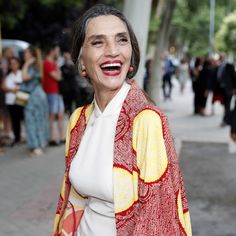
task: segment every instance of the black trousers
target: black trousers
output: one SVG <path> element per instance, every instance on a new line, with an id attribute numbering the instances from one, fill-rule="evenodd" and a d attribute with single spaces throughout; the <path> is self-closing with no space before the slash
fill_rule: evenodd
<path id="1" fill-rule="evenodd" d="M 21 137 L 21 122 L 23 119 L 23 107 L 22 107 L 18 105 L 7 105 L 8 110 L 10 115 L 12 126 L 13 131 L 14 135 L 14 142 L 19 142 Z"/>
<path id="2" fill-rule="evenodd" d="M 230 128 L 231 134 L 236 134 L 236 102 L 235 100 L 234 109 L 230 111 Z"/>
<path id="3" fill-rule="evenodd" d="M 171 78 L 171 74 L 167 73 L 165 75 L 164 73 L 163 80 L 162 88 L 163 90 L 163 95 L 165 99 L 167 98 L 171 98 L 172 86 Z"/>
<path id="4" fill-rule="evenodd" d="M 230 123 L 230 104 L 232 97 L 232 93 L 230 93 L 225 90 L 223 90 L 222 93 L 224 101 L 224 112 L 223 121 L 224 123 L 229 125 Z"/>

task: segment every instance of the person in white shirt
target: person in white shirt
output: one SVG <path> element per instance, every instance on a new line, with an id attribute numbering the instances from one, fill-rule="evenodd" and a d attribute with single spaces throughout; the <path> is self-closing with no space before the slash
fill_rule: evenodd
<path id="1" fill-rule="evenodd" d="M 20 142 L 21 134 L 21 122 L 23 118 L 23 108 L 20 106 L 15 104 L 16 97 L 16 93 L 19 89 L 19 87 L 22 82 L 22 74 L 20 68 L 20 62 L 18 58 L 14 57 L 10 59 L 10 73 L 7 75 L 3 84 L 3 88 L 6 94 L 5 95 L 5 102 L 10 115 L 12 126 L 14 137 L 14 139 L 12 143 L 12 146 Z"/>

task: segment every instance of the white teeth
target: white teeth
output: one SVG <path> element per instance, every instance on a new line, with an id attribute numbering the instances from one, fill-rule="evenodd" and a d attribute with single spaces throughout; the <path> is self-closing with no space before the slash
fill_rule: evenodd
<path id="1" fill-rule="evenodd" d="M 121 64 L 119 63 L 113 63 L 109 64 L 104 64 L 100 67 L 102 68 L 113 67 L 121 67 Z"/>

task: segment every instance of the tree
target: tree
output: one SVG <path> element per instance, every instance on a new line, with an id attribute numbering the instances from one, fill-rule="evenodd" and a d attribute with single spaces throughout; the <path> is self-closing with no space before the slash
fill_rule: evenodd
<path id="1" fill-rule="evenodd" d="M 49 42 L 54 41 L 62 41 L 61 46 L 67 49 L 68 45 L 68 34 L 72 24 L 83 12 L 96 3 L 105 3 L 111 5 L 121 2 L 117 0 L 83 0 L 79 1 L 69 0 L 9 0 L 0 0 L 1 17 L 0 19 L 2 27 L 2 38 L 8 38 L 21 39 L 37 45 L 43 46 Z"/>
<path id="2" fill-rule="evenodd" d="M 236 55 L 236 16 L 236 10 L 224 18 L 223 22 L 219 30 L 216 35 L 216 48 L 220 51 L 224 51 L 230 53 L 234 53 L 232 54 Z"/>
<path id="3" fill-rule="evenodd" d="M 162 75 L 162 68 L 160 59 L 162 52 L 166 51 L 167 50 L 168 51 L 171 27 L 171 23 L 175 8 L 176 4 L 176 0 L 164 0 L 166 1 L 159 0 L 158 3 L 155 17 L 157 18 L 158 16 L 160 22 L 159 26 L 160 25 L 156 35 L 156 39 L 155 52 L 152 64 L 152 73 L 149 84 L 148 89 L 148 91 L 152 99 L 157 103 L 159 102 L 160 92 L 160 87 Z"/>
<path id="4" fill-rule="evenodd" d="M 208 54 L 209 44 L 209 35 L 210 1 L 188 0 L 178 0 L 178 2 L 175 13 L 173 19 L 173 32 L 176 45 L 179 51 L 183 51 L 191 55 L 198 56 L 203 56 Z M 233 10 L 236 6 L 236 0 L 217 0 L 215 7 L 215 32 L 217 32 L 222 23 L 222 19 Z"/>
<path id="5" fill-rule="evenodd" d="M 25 1 L 21 0 L 7 0 L 9 1 L 0 0 L 0 7 L 1 11 L 0 16 L 0 21 L 2 26 L 8 29 L 13 29 L 19 20 L 23 19 L 25 13 L 27 9 L 27 4 Z"/>

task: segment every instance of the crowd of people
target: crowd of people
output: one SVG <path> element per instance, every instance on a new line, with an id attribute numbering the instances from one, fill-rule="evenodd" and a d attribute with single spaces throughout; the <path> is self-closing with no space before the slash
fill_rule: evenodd
<path id="1" fill-rule="evenodd" d="M 235 126 L 236 118 L 233 111 L 236 109 L 236 101 L 233 99 L 236 95 L 236 73 L 234 64 L 226 60 L 226 55 L 222 53 L 217 60 L 211 59 L 208 58 L 204 60 L 200 58 L 196 58 L 196 59 L 191 69 L 190 69 L 194 94 L 194 113 L 204 116 L 206 115 L 205 109 L 206 107 L 206 103 L 209 93 L 212 93 L 212 114 L 214 114 L 214 103 L 218 101 L 221 103 L 224 108 L 224 113 L 222 119 L 221 125 L 222 127 L 230 125 L 231 129 L 231 138 L 236 142 L 236 131 Z"/>
<path id="2" fill-rule="evenodd" d="M 0 143 L 1 147 L 18 145 L 27 141 L 28 146 L 31 151 L 31 155 L 41 155 L 44 149 L 47 145 L 56 146 L 65 142 L 64 137 L 64 113 L 69 115 L 73 113 L 74 108 L 88 103 L 92 100 L 93 92 L 90 84 L 80 76 L 77 69 L 72 61 L 70 53 L 66 51 L 61 54 L 58 45 L 51 45 L 42 52 L 38 49 L 31 47 L 27 49 L 21 55 L 16 55 L 12 48 L 4 48 L 0 60 L 1 64 L 0 71 L 0 120 L 1 124 L 0 131 Z M 229 125 L 231 126 L 231 136 L 232 140 L 236 141 L 236 133 L 234 113 L 232 109 L 235 105 L 234 95 L 236 94 L 236 76 L 235 67 L 233 63 L 228 62 L 225 54 L 220 54 L 218 58 L 202 58 L 198 57 L 190 59 L 184 55 L 176 65 L 169 53 L 163 53 L 162 64 L 163 71 L 162 84 L 162 88 L 164 100 L 171 99 L 172 89 L 172 76 L 175 75 L 180 85 L 180 93 L 183 94 L 187 80 L 191 79 L 194 96 L 193 107 L 193 113 L 196 115 L 206 116 L 206 104 L 209 94 L 212 94 L 212 116 L 214 113 L 214 104 L 218 101 L 224 108 L 224 113 L 221 124 L 222 127 Z M 31 95 L 25 106 L 19 105 L 16 102 L 18 91 L 24 91 Z M 144 90 L 147 91 L 148 84 L 151 74 L 151 62 L 150 58 L 146 63 L 146 71 L 144 81 Z"/>
<path id="3" fill-rule="evenodd" d="M 227 59 L 226 54 L 222 53 L 214 58 L 204 58 L 198 57 L 189 59 L 189 58 L 185 56 L 181 58 L 179 63 L 175 63 L 172 57 L 168 54 L 164 54 L 163 59 L 163 66 L 162 87 L 164 100 L 171 99 L 172 85 L 172 76 L 175 75 L 180 85 L 180 94 L 184 92 L 186 81 L 191 80 L 193 93 L 194 93 L 193 110 L 194 115 L 207 116 L 206 109 L 206 105 L 209 95 L 212 94 L 212 111 L 210 115 L 214 115 L 214 103 L 219 102 L 222 106 L 224 111 L 220 127 L 230 126 L 231 128 L 230 134 L 233 141 L 236 141 L 236 98 L 235 100 L 236 92 L 236 68 L 234 64 Z"/>
<path id="4" fill-rule="evenodd" d="M 63 58 L 61 55 L 59 46 L 56 44 L 51 44 L 43 52 L 38 48 L 30 47 L 21 52 L 16 53 L 11 47 L 4 48 L 0 62 L 0 121 L 1 125 L 0 130 L 0 151 L 5 146 L 13 147 L 26 142 L 32 156 L 42 155 L 44 150 L 48 145 L 55 146 L 65 143 L 64 124 L 65 114 L 71 115 L 74 108 L 85 104 L 91 101 L 93 92 L 90 85 L 86 81 L 81 79 L 73 63 L 69 52 L 63 52 Z M 22 103 L 18 103 L 20 99 L 27 99 Z M 23 95 L 28 97 L 23 98 Z"/>

